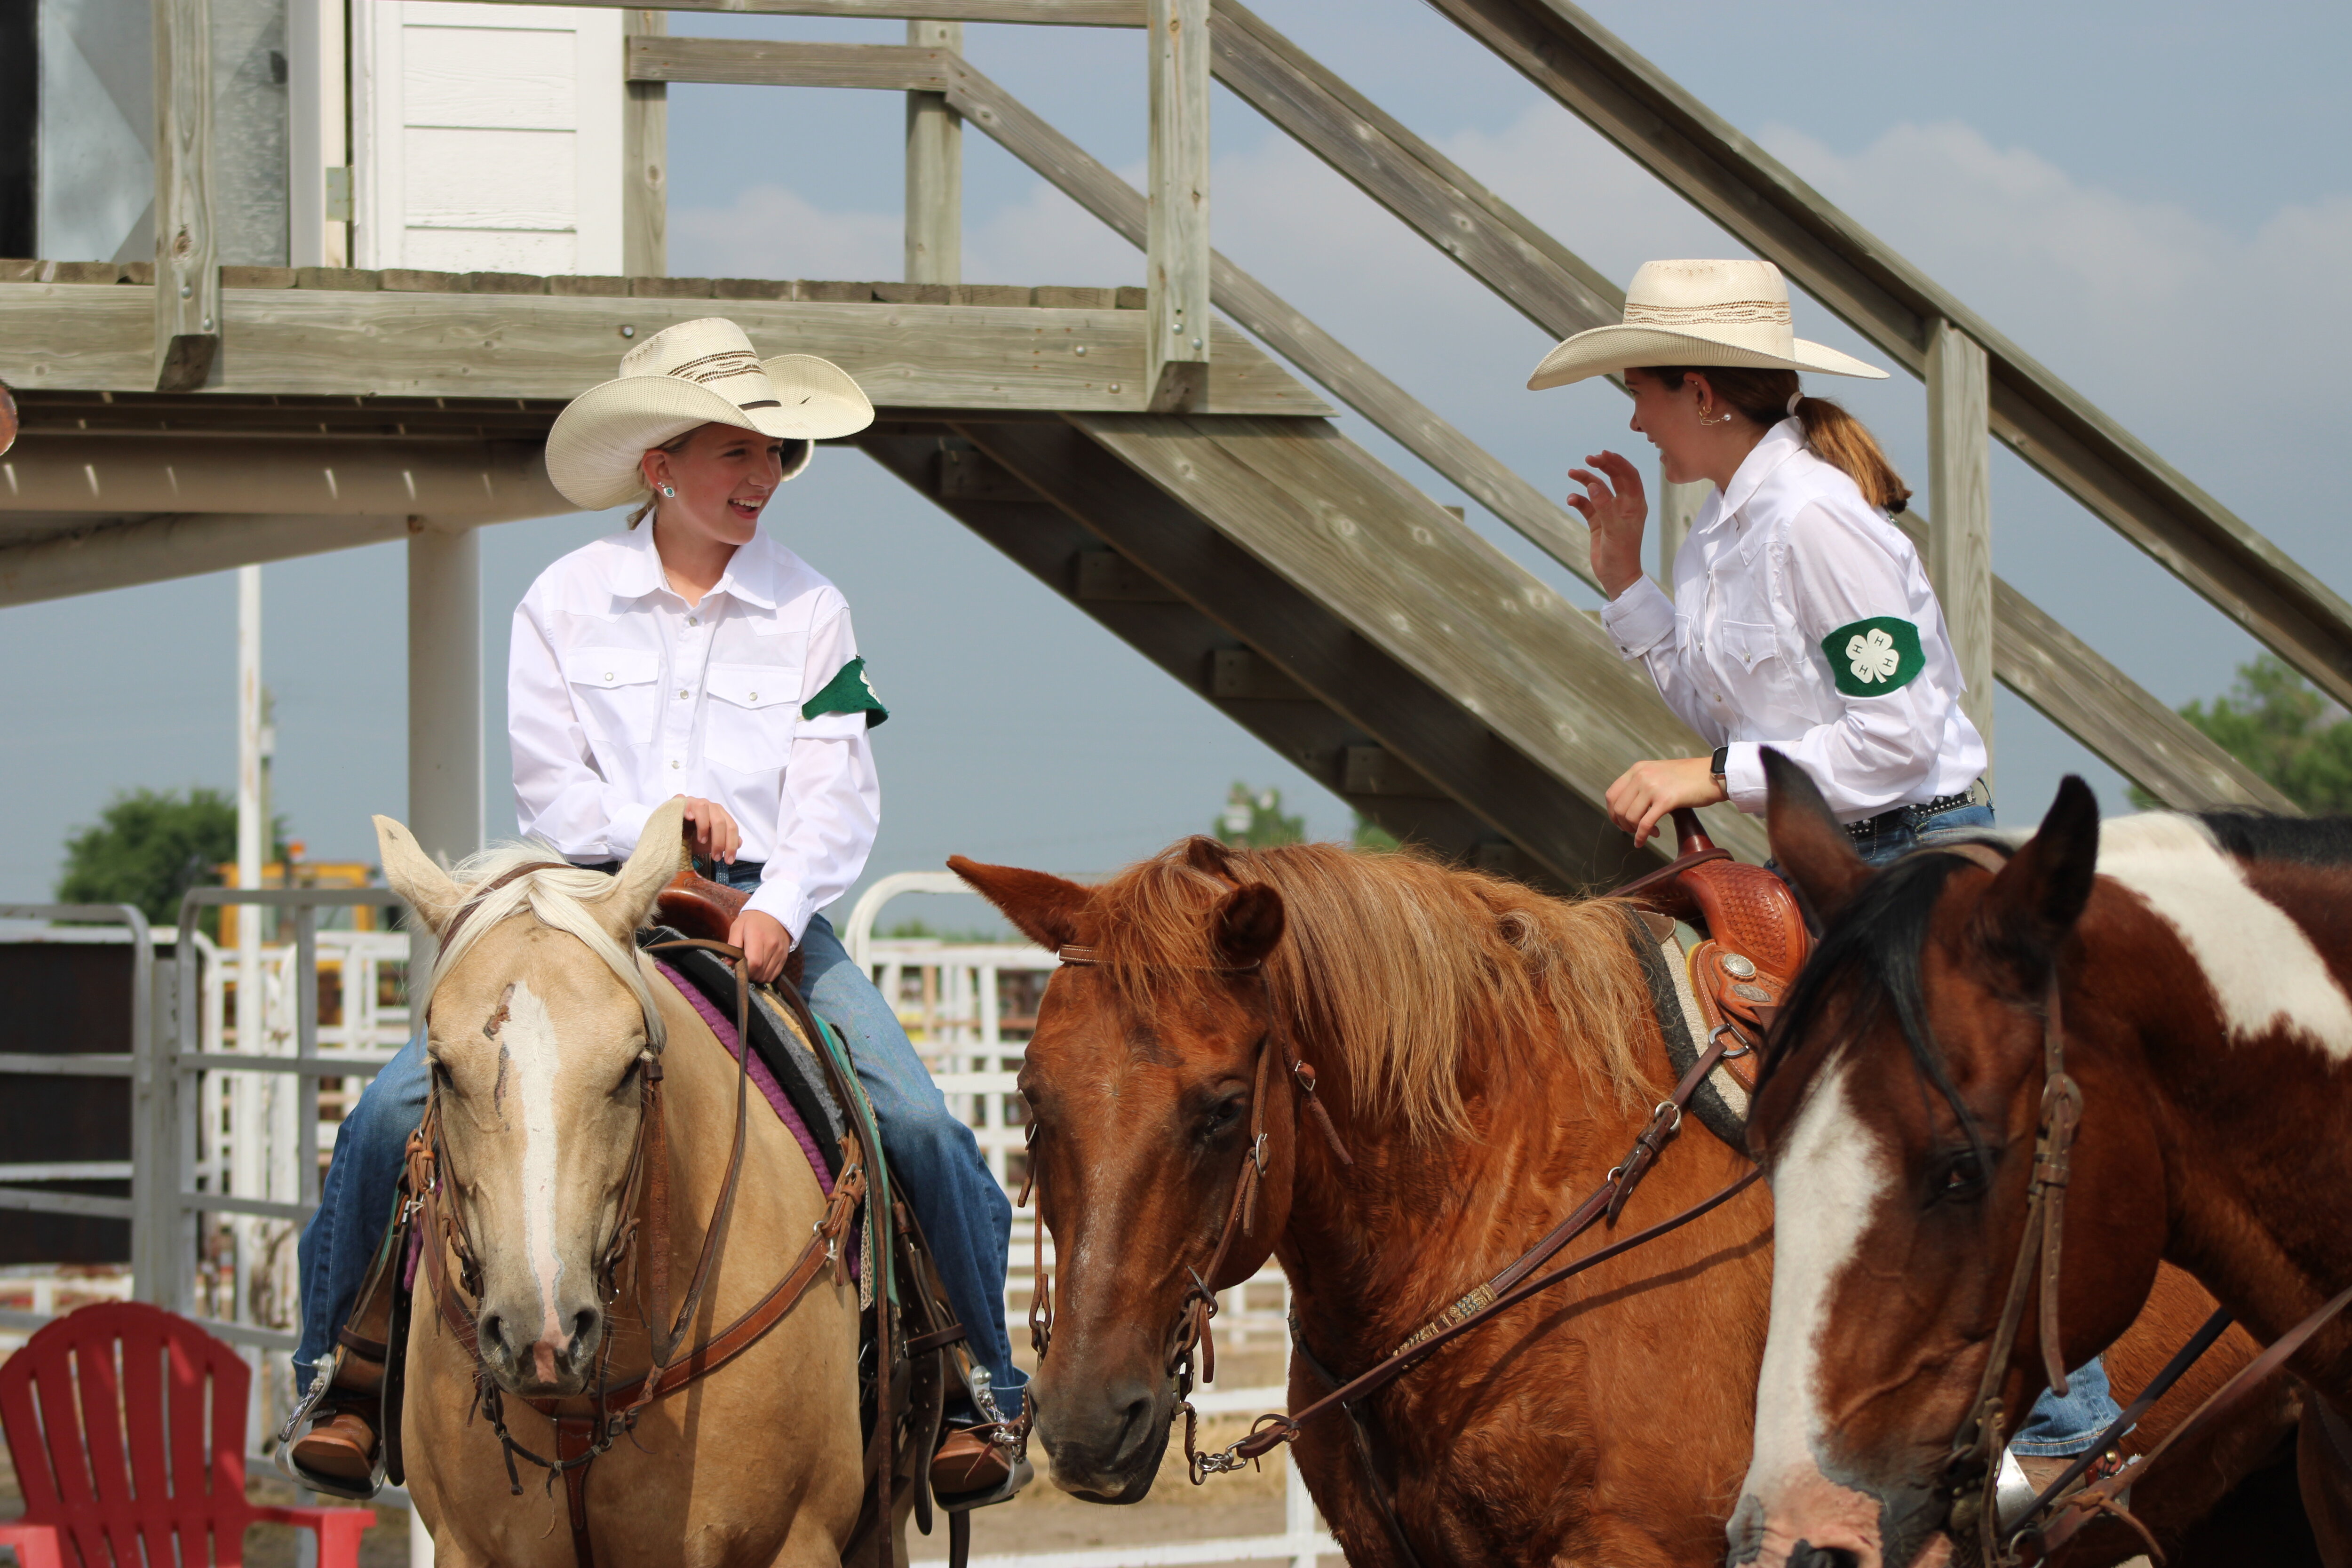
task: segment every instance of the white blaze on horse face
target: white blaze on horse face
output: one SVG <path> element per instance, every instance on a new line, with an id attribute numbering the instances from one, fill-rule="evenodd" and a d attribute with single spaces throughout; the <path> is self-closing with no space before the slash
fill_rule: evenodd
<path id="1" fill-rule="evenodd" d="M 2182 815 L 2152 813 L 2116 820 L 2103 827 L 2097 869 L 2138 896 L 2175 931 L 2209 982 L 2226 1028 L 2238 1039 L 2254 1038 L 2283 1027 L 2301 1034 L 2332 1060 L 2352 1059 L 2352 1003 L 2307 935 L 2285 912 L 2250 886 L 2238 861 L 2222 851 L 2201 823 Z"/>
<path id="2" fill-rule="evenodd" d="M 1832 1430 L 1821 1378 L 1836 1359 L 1829 1353 L 1830 1308 L 1836 1287 L 1853 1261 L 1878 1200 L 1892 1181 L 1890 1163 L 1880 1142 L 1855 1114 L 1849 1100 L 1850 1059 L 1840 1059 L 1819 1078 L 1770 1170 L 1775 1210 L 1775 1247 L 1769 1334 L 1759 1378 L 1753 1458 L 1742 1491 L 1763 1507 L 1761 1562 L 1780 1563 L 1794 1542 L 1853 1551 L 1866 1568 L 1878 1563 L 1880 1505 L 1875 1499 L 1822 1472 L 1823 1442 Z"/>
<path id="3" fill-rule="evenodd" d="M 514 1071 L 523 1133 L 521 1176 L 526 1252 L 539 1291 L 545 1334 L 560 1342 L 563 1333 L 558 1305 L 562 1264 L 557 1250 L 556 1205 L 559 1170 L 554 1086 L 561 1056 L 555 1028 L 545 1006 L 526 983 L 517 982 L 506 1004 L 507 1016 L 497 1037 Z"/>

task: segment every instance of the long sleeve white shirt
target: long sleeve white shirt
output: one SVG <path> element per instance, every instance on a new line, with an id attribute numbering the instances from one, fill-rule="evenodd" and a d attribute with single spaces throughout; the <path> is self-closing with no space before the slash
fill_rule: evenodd
<path id="1" fill-rule="evenodd" d="M 519 826 L 578 862 L 625 858 L 660 802 L 679 795 L 715 800 L 740 826 L 740 859 L 764 862 L 763 878 L 748 906 L 777 918 L 797 945 L 812 914 L 846 891 L 864 869 L 878 826 L 879 789 L 866 730 L 880 710 L 803 712 L 821 692 L 864 688 L 847 604 L 835 586 L 764 531 L 739 549 L 715 588 L 692 607 L 667 585 L 647 526 L 603 538 L 561 559 L 541 574 L 515 611 L 509 656 L 509 729 Z"/>
<path id="2" fill-rule="evenodd" d="M 1672 599 L 1645 576 L 1605 606 L 1601 621 L 1626 658 L 1643 659 L 1665 701 L 1712 744 L 1727 746 L 1726 789 L 1739 810 L 1761 816 L 1767 797 L 1759 748 L 1770 743 L 1804 766 L 1840 818 L 1848 821 L 1963 792 L 1984 772 L 1988 750 L 1958 701 L 1965 688 L 1925 568 L 1904 531 L 1865 500 L 1849 477 L 1806 448 L 1800 421 L 1778 423 L 1701 510 L 1674 563 Z"/>

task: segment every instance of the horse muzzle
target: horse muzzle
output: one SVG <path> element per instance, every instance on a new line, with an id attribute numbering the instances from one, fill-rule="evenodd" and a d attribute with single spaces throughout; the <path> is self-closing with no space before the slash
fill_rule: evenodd
<path id="1" fill-rule="evenodd" d="M 604 1330 L 604 1311 L 594 1304 L 583 1304 L 556 1314 L 544 1314 L 534 1307 L 530 1310 L 510 1312 L 487 1306 L 476 1322 L 479 1360 L 494 1382 L 508 1393 L 529 1397 L 562 1397 L 583 1392 Z"/>
<path id="2" fill-rule="evenodd" d="M 1084 1397 L 1066 1398 L 1034 1382 L 1029 1386 L 1036 1412 L 1034 1434 L 1048 1457 L 1050 1479 L 1059 1489 L 1090 1501 L 1113 1504 L 1139 1502 L 1150 1492 L 1168 1441 L 1173 1393 L 1165 1384 L 1157 1385 L 1139 1380 L 1114 1380 L 1092 1386 Z"/>

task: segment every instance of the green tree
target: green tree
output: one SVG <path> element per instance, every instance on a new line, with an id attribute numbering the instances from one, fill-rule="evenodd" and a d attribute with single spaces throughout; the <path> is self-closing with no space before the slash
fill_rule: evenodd
<path id="1" fill-rule="evenodd" d="M 2276 657 L 2266 655 L 2239 668 L 2231 693 L 2210 701 L 2193 700 L 2179 710 L 2186 720 L 2305 810 L 2316 814 L 2352 811 L 2352 718 Z M 2132 797 L 2143 808 L 2158 804 L 2135 788 Z"/>
<path id="2" fill-rule="evenodd" d="M 1352 841 L 1355 847 L 1360 851 L 1381 852 L 1392 851 L 1401 847 L 1401 841 L 1360 811 L 1356 813 Z"/>
<path id="3" fill-rule="evenodd" d="M 140 789 L 120 794 L 100 814 L 99 823 L 73 833 L 67 840 L 64 871 L 56 888 L 59 902 L 132 903 L 157 925 L 176 923 L 182 897 L 190 887 L 215 885 L 217 866 L 235 859 L 236 852 L 236 809 L 220 791 L 197 786 L 184 794 Z M 283 819 L 278 825 L 278 856 L 282 858 Z"/>
<path id="4" fill-rule="evenodd" d="M 1236 781 L 1232 786 L 1225 807 L 1213 826 L 1213 835 L 1232 847 L 1263 848 L 1304 842 L 1306 837 L 1304 817 L 1282 814 L 1280 791 L 1270 788 L 1254 794 L 1245 784 Z"/>

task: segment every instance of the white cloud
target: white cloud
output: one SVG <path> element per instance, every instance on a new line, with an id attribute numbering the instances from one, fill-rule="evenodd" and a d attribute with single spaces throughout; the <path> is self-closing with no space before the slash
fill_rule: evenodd
<path id="1" fill-rule="evenodd" d="M 824 211 L 783 187 L 764 184 L 747 187 L 728 208 L 675 208 L 669 217 L 670 271 L 683 276 L 726 276 L 774 279 L 896 279 L 903 274 L 903 230 L 899 215 Z"/>

